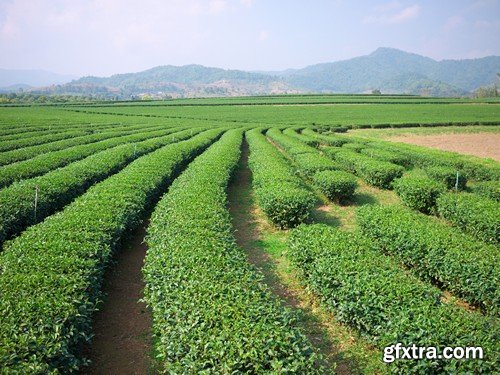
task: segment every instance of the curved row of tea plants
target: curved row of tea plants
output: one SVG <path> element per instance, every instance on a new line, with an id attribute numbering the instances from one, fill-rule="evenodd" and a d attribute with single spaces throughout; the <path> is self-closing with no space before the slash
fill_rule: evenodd
<path id="1" fill-rule="evenodd" d="M 329 149 L 327 152 L 342 169 L 357 175 L 367 183 L 374 186 L 387 189 L 391 188 L 393 180 L 402 176 L 404 168 L 398 165 L 388 162 L 376 160 L 368 156 L 351 151 L 346 151 L 342 150 L 332 152 Z"/>
<path id="2" fill-rule="evenodd" d="M 353 136 L 335 136 L 322 136 L 334 139 L 341 138 L 350 140 L 345 143 L 358 143 L 365 146 L 363 148 L 369 147 L 394 152 L 403 157 L 411 161 L 411 165 L 425 169 L 438 166 L 452 168 L 456 171 L 460 171 L 469 179 L 477 181 L 496 180 L 500 180 L 500 163 L 490 159 L 485 159 L 446 151 L 438 150 L 420 146 L 373 139 L 369 139 Z M 306 135 L 313 133 L 319 134 L 310 129 Z"/>
<path id="3" fill-rule="evenodd" d="M 249 165 L 253 176 L 252 185 L 259 205 L 270 220 L 279 228 L 289 228 L 307 220 L 316 200 L 314 194 L 306 188 L 301 178 L 295 174 L 292 167 L 278 149 L 271 144 L 262 133 L 262 129 L 254 129 L 245 133 L 250 148 Z"/>
<path id="4" fill-rule="evenodd" d="M 62 211 L 29 228 L 20 236 L 8 243 L 0 257 L 0 308 L 2 319 L 0 326 L 0 367 L 14 373 L 66 373 L 78 370 L 85 361 L 82 357 L 81 345 L 90 340 L 92 315 L 96 309 L 103 273 L 114 251 L 119 245 L 120 238 L 139 223 L 146 208 L 155 202 L 159 196 L 186 164 L 205 149 L 222 133 L 215 128 L 195 136 L 188 140 L 166 146 L 134 161 L 123 170 L 91 188 Z"/>
<path id="5" fill-rule="evenodd" d="M 299 135 L 293 130 L 291 131 L 297 135 L 297 138 L 283 133 L 278 128 L 273 128 L 267 131 L 266 135 L 282 148 L 292 159 L 299 172 L 305 176 L 311 177 L 315 173 L 319 171 L 337 169 L 336 164 L 329 158 L 323 155 L 314 147 L 310 146 L 299 140 Z"/>
<path id="6" fill-rule="evenodd" d="M 60 150 L 79 145 L 88 144 L 112 138 L 133 134 L 141 133 L 154 130 L 160 130 L 161 128 L 157 126 L 126 126 L 115 128 L 109 131 L 105 131 L 68 139 L 27 147 L 25 147 L 0 153 L 0 166 L 28 159 L 38 155 Z"/>
<path id="7" fill-rule="evenodd" d="M 76 146 L 61 150 L 39 155 L 33 158 L 5 166 L 0 169 L 0 188 L 10 185 L 14 182 L 44 174 L 57 168 L 62 167 L 70 163 L 84 158 L 95 153 L 118 145 L 145 140 L 149 138 L 167 135 L 180 130 L 177 128 L 164 129 L 117 137 L 93 143 Z"/>
<path id="8" fill-rule="evenodd" d="M 287 128 L 283 129 L 283 134 L 297 139 L 302 142 L 310 146 L 315 148 L 319 147 L 320 142 L 316 139 L 313 137 L 308 136 L 300 133 L 298 133 L 298 129 L 294 128 Z"/>
<path id="9" fill-rule="evenodd" d="M 144 141 L 117 146 L 94 154 L 82 160 L 72 163 L 65 167 L 50 172 L 42 176 L 16 182 L 6 188 L 0 190 L 0 244 L 6 239 L 20 232 L 30 225 L 37 223 L 60 209 L 84 192 L 87 188 L 113 174 L 119 171 L 133 160 L 141 156 L 173 142 L 187 139 L 202 130 L 186 130 L 165 136 L 148 139 Z M 35 210 L 35 192 L 37 196 L 36 211 Z"/>
<path id="10" fill-rule="evenodd" d="M 317 373 L 314 354 L 311 345 L 295 326 L 295 318 L 274 298 L 261 281 L 261 277 L 248 264 L 245 253 L 236 245 L 227 204 L 226 189 L 232 173 L 239 160 L 242 130 L 230 130 L 204 153 L 192 162 L 184 172 L 175 181 L 155 209 L 148 230 L 147 240 L 149 247 L 144 268 L 146 285 L 145 298 L 153 313 L 156 358 L 160 361 L 160 371 L 168 373 L 198 373 L 309 374 Z"/>
<path id="11" fill-rule="evenodd" d="M 437 200 L 437 211 L 439 215 L 464 231 L 485 242 L 495 244 L 500 243 L 500 203 L 491 199 L 474 194 L 466 193 L 454 193 L 450 192 L 442 195 Z"/>
<path id="12" fill-rule="evenodd" d="M 302 272 L 304 281 L 322 300 L 326 307 L 335 312 L 338 319 L 351 325 L 370 338 L 380 348 L 400 343 L 404 346 L 438 346 L 441 350 L 447 346 L 481 346 L 484 351 L 484 360 L 398 360 L 388 365 L 390 371 L 400 374 L 479 373 L 489 374 L 496 368 L 498 359 L 497 341 L 499 332 L 497 319 L 490 317 L 485 317 L 478 313 L 468 312 L 460 308 L 440 301 L 441 291 L 427 284 L 410 275 L 392 258 L 383 256 L 375 249 L 370 241 L 354 233 L 348 233 L 323 225 L 304 225 L 292 231 L 289 244 L 289 256 Z"/>
<path id="13" fill-rule="evenodd" d="M 5 141 L 0 144 L 0 152 L 2 152 L 24 147 L 29 146 L 47 143 L 64 139 L 69 139 L 75 137 L 84 136 L 89 134 L 91 130 L 72 130 L 74 129 L 65 131 L 52 134 L 44 135 L 36 137 L 23 139 L 16 139 L 8 141 Z"/>
<path id="14" fill-rule="evenodd" d="M 417 275 L 423 279 L 436 282 L 443 287 L 456 295 L 494 315 L 498 313 L 498 309 L 500 302 L 500 282 L 498 278 L 500 274 L 499 249 L 495 246 L 484 244 L 433 218 L 409 210 L 402 207 L 373 205 L 359 208 L 357 215 L 357 219 L 361 232 L 372 240 L 385 252 L 398 257 Z"/>

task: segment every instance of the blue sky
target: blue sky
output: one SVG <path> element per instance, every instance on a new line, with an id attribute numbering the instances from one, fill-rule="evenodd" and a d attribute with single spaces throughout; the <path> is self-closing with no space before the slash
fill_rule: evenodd
<path id="1" fill-rule="evenodd" d="M 144 70 L 158 65 L 180 65 L 194 63 L 225 68 L 252 70 L 277 70 L 302 67 L 316 63 L 335 61 L 370 53 L 380 46 L 397 48 L 438 59 L 476 58 L 491 55 L 500 55 L 500 0 L 445 1 L 419 0 L 358 1 L 326 0 L 295 1 L 290 0 L 23 0 L 0 0 L 0 68 L 43 69 L 65 74 L 86 75 L 106 75 Z"/>

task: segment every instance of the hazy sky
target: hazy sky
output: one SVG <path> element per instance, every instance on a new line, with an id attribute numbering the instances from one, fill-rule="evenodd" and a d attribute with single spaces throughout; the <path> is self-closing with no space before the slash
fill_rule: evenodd
<path id="1" fill-rule="evenodd" d="M 225 68 L 252 70 L 279 70 L 344 59 L 370 53 L 379 46 L 393 47 L 439 59 L 482 57 L 488 55 L 500 55 L 500 0 L 419 0 L 359 1 L 337 0 L 127 0 L 0 0 L 0 68 L 43 69 L 67 74 L 84 75 L 106 75 L 144 70 L 159 65 L 180 65 L 194 63 Z"/>

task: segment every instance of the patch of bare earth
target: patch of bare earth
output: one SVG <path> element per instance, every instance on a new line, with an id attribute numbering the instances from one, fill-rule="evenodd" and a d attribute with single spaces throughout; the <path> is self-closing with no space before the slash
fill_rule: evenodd
<path id="1" fill-rule="evenodd" d="M 138 374 L 148 374 L 150 367 L 151 339 L 151 315 L 145 304 L 140 301 L 144 287 L 141 271 L 148 246 L 143 241 L 146 231 L 147 222 L 133 232 L 127 246 L 115 256 L 115 262 L 106 273 L 103 287 L 106 297 L 100 309 L 95 315 L 93 325 L 95 335 L 86 355 L 92 362 L 90 366 L 84 370 L 84 374 Z"/>
<path id="2" fill-rule="evenodd" d="M 481 157 L 485 157 L 500 161 L 500 134 L 496 133 L 484 133 L 462 134 L 419 135 L 407 135 L 391 137 L 387 140 L 407 143 L 449 151 Z"/>

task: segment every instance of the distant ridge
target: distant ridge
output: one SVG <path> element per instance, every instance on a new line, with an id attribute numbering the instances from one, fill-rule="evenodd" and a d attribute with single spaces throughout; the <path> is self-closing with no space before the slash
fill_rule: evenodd
<path id="1" fill-rule="evenodd" d="M 41 70 L 31 70 L 9 69 L 0 69 L 0 87 L 5 88 L 12 86 L 13 89 L 26 88 L 29 86 L 44 86 L 67 83 L 76 78 L 75 76 L 68 75 L 64 75 L 52 72 Z"/>
<path id="2" fill-rule="evenodd" d="M 65 84 L 29 90 L 36 93 L 87 95 L 109 98 L 127 99 L 141 97 L 178 97 L 221 96 L 275 94 L 292 93 L 361 93 L 379 90 L 383 93 L 408 94 L 435 96 L 458 96 L 469 95 L 478 87 L 495 83 L 500 72 L 500 56 L 493 56 L 476 59 L 437 61 L 427 57 L 391 48 L 379 48 L 371 54 L 337 62 L 317 64 L 300 69 L 290 69 L 280 72 L 249 72 L 238 70 L 228 70 L 197 65 L 174 66 L 170 65 L 160 66 L 137 73 L 118 74 L 107 77 L 84 77 Z"/>

